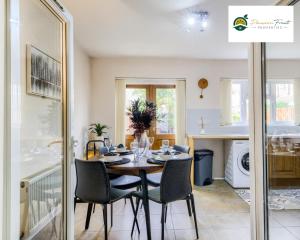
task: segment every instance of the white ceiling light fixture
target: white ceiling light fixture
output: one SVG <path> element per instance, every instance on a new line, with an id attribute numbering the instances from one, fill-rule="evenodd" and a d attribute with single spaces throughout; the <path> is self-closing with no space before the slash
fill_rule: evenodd
<path id="1" fill-rule="evenodd" d="M 187 32 L 191 32 L 193 30 L 200 31 L 202 32 L 206 30 L 208 26 L 208 17 L 209 15 L 207 11 L 191 11 L 193 12 L 188 12 L 186 15 L 185 22 L 186 30 Z"/>

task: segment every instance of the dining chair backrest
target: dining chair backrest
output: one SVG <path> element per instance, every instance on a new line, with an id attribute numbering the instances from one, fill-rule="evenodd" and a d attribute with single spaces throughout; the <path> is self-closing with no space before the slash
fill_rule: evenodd
<path id="1" fill-rule="evenodd" d="M 179 151 L 180 152 L 189 154 L 190 150 L 190 147 L 185 145 L 174 145 L 173 148 L 175 151 Z"/>
<path id="2" fill-rule="evenodd" d="M 100 161 L 91 161 L 75 159 L 75 164 L 76 168 L 77 182 L 75 192 L 75 196 L 84 201 L 85 202 L 94 202 L 104 204 L 110 202 L 110 182 L 107 173 L 106 168 L 104 163 Z"/>
<path id="3" fill-rule="evenodd" d="M 191 172 L 191 168 L 192 158 L 187 158 L 183 159 L 170 160 L 166 161 L 162 175 L 160 187 L 160 197 L 162 202 L 166 203 L 184 199 L 190 194 L 192 190 L 190 176 Z"/>

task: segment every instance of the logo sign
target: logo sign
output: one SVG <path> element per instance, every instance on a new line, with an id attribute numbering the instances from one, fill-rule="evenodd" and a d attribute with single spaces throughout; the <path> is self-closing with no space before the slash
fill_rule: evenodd
<path id="1" fill-rule="evenodd" d="M 294 13 L 293 6 L 229 6 L 228 11 L 228 41 L 231 42 L 294 42 Z"/>

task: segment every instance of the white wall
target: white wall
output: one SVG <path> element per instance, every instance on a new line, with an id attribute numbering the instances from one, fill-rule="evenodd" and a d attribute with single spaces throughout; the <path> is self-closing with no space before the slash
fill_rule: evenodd
<path id="1" fill-rule="evenodd" d="M 148 58 L 101 58 L 99 59 L 92 59 L 92 84 L 91 95 L 92 103 L 91 120 L 101 122 L 111 126 L 111 136 L 114 136 L 115 116 L 114 106 L 115 102 L 115 77 L 122 77 L 153 78 L 185 78 L 187 89 L 186 98 L 187 108 L 187 133 L 199 134 L 198 123 L 201 115 L 205 120 L 206 128 L 212 133 L 248 133 L 248 127 L 219 127 L 220 100 L 219 95 L 221 78 L 247 78 L 248 70 L 248 65 L 247 60 L 202 60 L 180 59 Z M 300 61 L 286 61 L 272 60 L 268 66 L 268 76 L 271 78 L 300 78 Z M 215 151 L 215 157 L 213 173 L 213 178 L 222 178 L 224 175 L 223 141 L 206 141 L 195 145 L 202 148 L 209 148 Z M 208 88 L 204 90 L 204 99 L 199 99 L 200 91 L 197 84 L 198 80 L 203 77 L 207 78 L 209 83 Z"/>
<path id="2" fill-rule="evenodd" d="M 187 96 L 186 102 L 187 106 L 187 110 L 202 109 L 219 109 L 219 82 L 221 77 L 243 78 L 247 77 L 247 60 L 242 60 L 238 61 L 214 60 L 162 59 L 164 58 L 105 58 L 101 59 L 92 59 L 92 110 L 91 121 L 99 121 L 113 127 L 115 120 L 114 104 L 115 100 L 114 89 L 115 91 L 115 77 L 122 77 L 157 78 L 186 78 Z M 200 91 L 197 84 L 198 80 L 203 77 L 207 78 L 209 83 L 208 88 L 204 90 L 204 99 L 199 99 Z M 111 135 L 114 136 L 113 128 Z"/>
<path id="3" fill-rule="evenodd" d="M 90 103 L 91 81 L 90 60 L 81 47 L 75 42 L 74 57 L 75 57 L 74 66 L 75 71 L 74 76 L 74 118 L 75 124 L 74 122 L 75 132 L 75 139 L 78 140 L 78 145 L 76 149 L 76 157 L 81 158 L 83 157 L 83 153 L 84 147 L 87 141 L 88 126 L 90 123 L 90 118 L 91 108 Z"/>
<path id="4" fill-rule="evenodd" d="M 4 52 L 5 46 L 5 2 L 4 0 L 0 0 L 0 17 L 1 15 L 0 22 L 0 237 L 2 240 L 3 228 L 3 216 L 4 190 L 3 186 L 4 178 L 3 180 L 4 174 L 3 169 L 4 161 L 4 127 L 4 120 L 5 114 L 4 116 L 5 99 L 4 92 L 5 84 L 4 86 L 5 80 L 5 75 L 4 71 L 5 67 L 5 50 Z"/>

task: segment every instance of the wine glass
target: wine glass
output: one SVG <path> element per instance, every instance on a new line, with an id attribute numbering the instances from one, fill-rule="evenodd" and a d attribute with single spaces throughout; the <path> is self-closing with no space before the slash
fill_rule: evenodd
<path id="1" fill-rule="evenodd" d="M 168 150 L 169 146 L 169 140 L 162 140 L 162 148 L 163 152 L 166 152 Z"/>
<path id="2" fill-rule="evenodd" d="M 112 145 L 112 141 L 108 138 L 107 137 L 104 141 L 105 146 L 106 146 L 108 154 L 110 151 L 110 149 Z"/>
<path id="3" fill-rule="evenodd" d="M 130 143 L 130 148 L 134 155 L 134 161 L 136 161 L 139 148 L 138 142 L 136 141 L 134 141 Z"/>
<path id="4" fill-rule="evenodd" d="M 149 137 L 149 146 L 151 151 L 152 149 L 152 147 L 154 143 L 154 139 L 155 141 L 154 137 Z"/>

